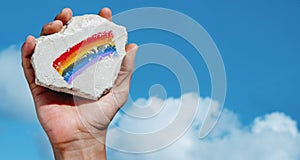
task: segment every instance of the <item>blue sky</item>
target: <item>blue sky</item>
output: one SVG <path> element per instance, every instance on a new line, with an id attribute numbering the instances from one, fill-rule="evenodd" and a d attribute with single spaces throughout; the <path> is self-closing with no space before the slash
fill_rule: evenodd
<path id="1" fill-rule="evenodd" d="M 53 18 L 64 7 L 71 7 L 75 15 L 80 15 L 88 13 L 97 13 L 101 7 L 110 7 L 115 14 L 120 12 L 139 7 L 162 7 L 172 9 L 185 14 L 195 20 L 204 27 L 214 40 L 221 54 L 225 65 L 227 80 L 227 95 L 224 107 L 238 117 L 238 122 L 246 126 L 252 126 L 255 118 L 276 112 L 280 112 L 287 116 L 277 114 L 273 117 L 287 117 L 296 122 L 299 129 L 300 115 L 300 83 L 299 67 L 300 54 L 300 0 L 272 0 L 230 1 L 218 1 L 214 0 L 201 2 L 194 0 L 187 2 L 177 0 L 129 1 L 76 1 L 41 1 L 35 0 L 21 1 L 11 0 L 3 1 L 0 7 L 0 14 L 2 22 L 0 33 L 0 51 L 3 56 L 10 51 L 16 55 L 20 45 L 29 33 L 38 36 L 42 26 Z M 17 108 L 12 112 L 7 107 L 16 108 L 23 106 L 16 106 L 23 103 L 14 102 L 15 97 L 9 96 L 7 89 L 8 82 L 0 80 L 1 99 L 4 103 L 0 110 L 0 154 L 8 158 L 12 155 L 13 159 L 19 159 L 18 156 L 26 157 L 32 159 L 41 159 L 41 155 L 50 154 L 39 147 L 43 145 L 49 147 L 44 135 L 36 134 L 42 130 L 35 120 L 29 120 L 34 114 L 31 100 L 26 100 L 31 109 L 24 111 L 29 114 L 22 117 Z M 177 35 L 164 31 L 152 29 L 146 29 L 129 33 L 129 41 L 134 42 L 140 45 L 147 43 L 159 43 L 171 46 L 176 49 L 186 57 L 194 69 L 200 84 L 201 92 L 200 97 L 209 97 L 211 93 L 209 72 L 202 58 L 189 43 Z M 178 87 L 178 83 L 171 72 L 159 66 L 148 65 L 135 72 L 132 80 L 131 95 L 135 101 L 140 98 L 149 98 L 148 91 L 152 84 L 161 83 L 165 88 L 169 97 L 178 98 L 182 96 Z M 22 76 L 15 77 L 8 73 L 0 74 L 9 76 L 13 79 L 22 79 Z M 122 156 L 112 151 L 111 155 Z M 0 55 L 3 61 L 5 61 L 5 57 Z M 39 138 L 44 141 L 39 143 Z M 261 119 L 269 120 L 266 117 Z M 13 150 L 17 150 L 18 154 Z"/>

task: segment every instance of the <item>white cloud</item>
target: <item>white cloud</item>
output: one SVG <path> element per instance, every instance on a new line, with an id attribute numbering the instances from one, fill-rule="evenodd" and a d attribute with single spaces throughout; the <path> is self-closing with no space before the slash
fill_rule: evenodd
<path id="1" fill-rule="evenodd" d="M 195 120 L 192 126 L 186 134 L 173 144 L 166 148 L 158 151 L 145 154 L 131 154 L 119 152 L 115 150 L 109 150 L 108 159 L 136 159 L 153 160 L 157 159 L 196 160 L 245 160 L 300 160 L 300 134 L 295 121 L 283 113 L 276 112 L 255 118 L 251 125 L 243 126 L 239 120 L 237 114 L 227 109 L 224 110 L 216 126 L 209 136 L 203 139 L 199 139 L 199 125 L 203 120 L 204 114 L 207 110 L 210 103 L 217 104 L 208 98 L 204 99 L 193 94 L 186 94 L 181 97 L 193 101 L 199 101 L 199 111 Z M 143 122 L 139 122 L 140 120 L 128 117 L 121 114 L 117 117 L 115 123 L 124 130 L 138 133 L 155 128 L 161 128 L 162 124 L 167 125 L 172 117 L 176 116 L 175 112 L 165 112 L 161 111 L 157 119 L 151 120 L 143 120 Z M 114 141 L 109 143 L 125 143 L 124 146 L 128 146 L 135 145 L 143 147 L 143 144 L 151 142 L 160 143 L 162 142 L 155 139 L 140 139 L 137 141 L 129 140 L 123 135 L 115 135 L 113 126 L 110 135 Z M 159 101 L 153 104 L 165 103 L 164 110 L 177 110 L 180 99 L 174 99 L 170 98 L 164 101 L 156 98 L 151 98 L 148 101 Z M 182 107 L 189 109 L 188 105 L 183 104 Z M 219 109 L 216 105 L 212 105 L 216 111 Z M 147 99 L 143 101 L 147 104 Z"/>
<path id="2" fill-rule="evenodd" d="M 108 150 L 108 159 L 134 159 L 153 160 L 151 159 L 198 160 L 249 160 L 300 160 L 300 134 L 296 124 L 298 123 L 283 113 L 276 112 L 255 118 L 252 124 L 245 126 L 239 120 L 237 114 L 227 109 L 224 110 L 216 126 L 209 136 L 204 139 L 199 139 L 199 129 L 209 106 L 214 107 L 213 115 L 219 111 L 218 103 L 208 98 L 202 98 L 194 94 L 186 94 L 181 96 L 182 100 L 178 98 L 170 98 L 163 100 L 153 97 L 149 99 L 139 99 L 136 103 L 140 106 L 147 106 L 151 109 L 153 113 L 159 113 L 150 119 L 140 119 L 130 118 L 123 114 L 118 114 L 114 121 L 121 129 L 141 133 L 146 132 L 157 131 L 164 127 L 168 126 L 177 115 L 180 107 L 186 108 L 187 114 L 192 105 L 198 103 L 199 110 L 191 127 L 180 139 L 168 147 L 159 151 L 146 154 L 127 154 L 112 150 Z M 1 75 L 0 82 L 0 116 L 4 115 L 14 118 L 36 120 L 34 108 L 32 100 L 21 66 L 21 59 L 19 47 L 13 46 L 0 52 L 0 71 Z M 115 141 L 110 143 L 116 143 L 125 144 L 125 146 L 142 145 L 146 142 L 150 142 L 161 143 L 156 139 L 148 139 L 140 141 L 129 141 L 121 135 L 111 135 L 115 137 Z M 179 127 L 187 124 L 183 122 L 178 122 L 177 127 Z M 47 152 L 51 154 L 51 149 L 48 144 Z M 126 111 L 131 111 L 134 109 L 130 107 Z M 209 116 L 213 121 L 214 116 Z"/>
<path id="3" fill-rule="evenodd" d="M 269 130 L 279 132 L 285 132 L 291 134 L 291 136 L 297 136 L 298 131 L 296 125 L 297 127 L 297 123 L 295 121 L 291 121 L 289 117 L 288 117 L 282 113 L 275 112 L 275 113 L 267 115 L 264 117 L 260 117 L 256 118 L 254 122 L 254 126 L 252 129 L 253 132 L 258 134 Z"/>
<path id="4" fill-rule="evenodd" d="M 0 112 L 1 116 L 6 116 L 12 118 L 31 120 L 35 120 L 36 118 L 33 103 L 28 86 L 22 71 L 21 62 L 21 58 L 20 47 L 12 46 L 7 49 L 0 51 L 0 71 L 1 75 L 0 82 L 0 99 L 1 103 L 0 108 Z"/>

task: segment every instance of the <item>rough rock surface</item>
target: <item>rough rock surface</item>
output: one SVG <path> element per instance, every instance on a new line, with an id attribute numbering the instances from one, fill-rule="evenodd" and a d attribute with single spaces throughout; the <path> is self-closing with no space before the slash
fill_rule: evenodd
<path id="1" fill-rule="evenodd" d="M 97 15 L 86 15 L 82 16 L 73 17 L 69 23 L 58 33 L 46 36 L 42 36 L 36 40 L 36 46 L 31 61 L 32 65 L 34 69 L 36 78 L 35 80 L 36 84 L 49 88 L 55 91 L 69 93 L 78 96 L 94 100 L 99 99 L 104 92 L 111 88 L 120 70 L 120 66 L 125 55 L 126 55 L 125 46 L 127 42 L 127 35 L 126 28 L 115 24 Z"/>

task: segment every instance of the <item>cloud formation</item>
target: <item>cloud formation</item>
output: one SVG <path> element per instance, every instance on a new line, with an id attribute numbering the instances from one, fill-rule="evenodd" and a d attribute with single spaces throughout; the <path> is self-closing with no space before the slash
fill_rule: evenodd
<path id="1" fill-rule="evenodd" d="M 249 125 L 242 125 L 237 115 L 233 112 L 227 109 L 224 110 L 216 126 L 207 138 L 199 139 L 199 129 L 203 120 L 204 114 L 207 110 L 210 103 L 217 104 L 216 102 L 212 101 L 208 98 L 202 98 L 193 94 L 184 94 L 181 98 L 190 100 L 199 101 L 199 111 L 192 126 L 178 141 L 167 147 L 158 151 L 144 154 L 130 154 L 109 149 L 108 159 L 112 160 L 117 159 L 139 159 L 152 160 L 156 159 L 195 160 L 221 160 L 225 159 L 232 160 L 254 160 L 252 159 L 261 160 L 271 159 L 274 160 L 300 160 L 300 134 L 296 122 L 283 113 L 276 112 L 255 118 L 253 122 Z M 168 124 L 171 117 L 177 115 L 172 112 L 160 112 L 159 118 L 155 120 L 142 120 L 146 121 L 145 125 L 137 120 L 124 114 L 119 114 L 114 123 L 118 123 L 117 127 L 121 128 L 129 132 L 136 132 L 140 133 L 149 129 L 157 128 L 161 128 L 162 124 Z M 131 145 L 143 147 L 143 143 L 162 143 L 155 139 L 147 139 L 136 141 L 128 141 L 126 136 L 122 135 L 114 135 L 114 127 L 111 127 L 110 135 L 114 141 L 110 143 L 125 143 L 124 146 L 130 147 Z M 170 98 L 164 101 L 153 97 L 148 100 L 143 100 L 147 104 L 150 100 L 154 104 L 158 104 L 165 103 L 166 110 L 175 110 L 179 108 L 178 102 L 180 98 L 176 99 Z M 183 104 L 181 107 L 188 109 L 190 107 Z M 158 107 L 149 105 L 149 107 L 159 108 Z M 219 108 L 215 105 L 213 105 L 216 110 Z M 140 104 L 142 101 L 138 100 Z"/>
<path id="2" fill-rule="evenodd" d="M 1 103 L 0 108 L 0 115 L 10 118 L 26 120 L 35 120 L 36 118 L 33 103 L 28 86 L 22 71 L 21 64 L 21 58 L 20 47 L 16 46 L 12 46 L 0 52 L 0 71 L 1 75 L 0 82 L 0 99 Z"/>
<path id="3" fill-rule="evenodd" d="M 276 112 L 257 117 L 253 121 L 250 125 L 243 125 L 238 118 L 237 114 L 227 109 L 224 109 L 222 115 L 213 131 L 204 139 L 199 139 L 199 130 L 209 106 L 213 107 L 215 111 L 208 117 L 212 119 L 217 117 L 212 114 L 219 112 L 218 103 L 208 98 L 204 98 L 192 93 L 188 93 L 179 98 L 169 98 L 164 100 L 154 97 L 147 99 L 138 99 L 135 103 L 140 107 L 149 107 L 155 115 L 146 119 L 133 117 L 121 111 L 115 118 L 109 134 L 113 140 L 108 143 L 117 143 L 126 146 L 141 146 L 147 143 L 161 143 L 160 139 L 140 139 L 140 141 L 133 141 L 122 135 L 116 135 L 113 130 L 118 127 L 124 130 L 136 133 L 146 133 L 158 131 L 163 128 L 169 125 L 177 115 L 181 107 L 188 110 L 192 104 L 198 104 L 198 111 L 195 118 L 188 131 L 183 134 L 176 142 L 161 150 L 145 154 L 130 154 L 108 149 L 108 159 L 112 160 L 119 159 L 136 159 L 153 160 L 153 159 L 196 160 L 221 160 L 225 159 L 232 160 L 254 160 L 264 160 L 268 159 L 277 160 L 300 160 L 300 134 L 297 126 L 297 122 L 284 113 Z M 13 46 L 0 52 L 0 73 L 4 78 L 0 78 L 0 114 L 2 118 L 8 117 L 16 119 L 23 119 L 36 120 L 35 113 L 31 96 L 25 80 L 21 66 L 21 61 L 19 47 Z M 37 147 L 43 146 L 47 157 L 52 158 L 49 142 L 38 144 Z M 134 107 L 130 106 L 123 110 L 129 113 L 134 113 Z M 175 124 L 179 127 L 187 124 L 183 122 Z M 43 136 L 45 141 L 48 139 Z M 47 143 L 48 147 L 44 148 Z"/>

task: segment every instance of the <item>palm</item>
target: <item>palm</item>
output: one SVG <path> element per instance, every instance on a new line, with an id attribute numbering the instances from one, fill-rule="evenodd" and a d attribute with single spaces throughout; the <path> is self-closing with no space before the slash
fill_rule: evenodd
<path id="1" fill-rule="evenodd" d="M 101 134 L 105 134 L 105 130 L 114 116 L 118 110 L 126 101 L 129 89 L 129 81 L 131 73 L 126 70 L 126 66 L 122 65 L 122 67 L 115 84 L 111 91 L 107 94 L 102 97 L 97 101 L 95 101 L 84 99 L 67 94 L 55 92 L 43 87 L 35 85 L 34 83 L 30 83 L 32 92 L 34 99 L 38 117 L 42 125 L 49 137 L 52 142 L 58 144 L 63 143 L 67 141 L 71 141 L 76 138 L 78 133 L 84 132 L 93 136 L 99 133 L 101 137 Z"/>

